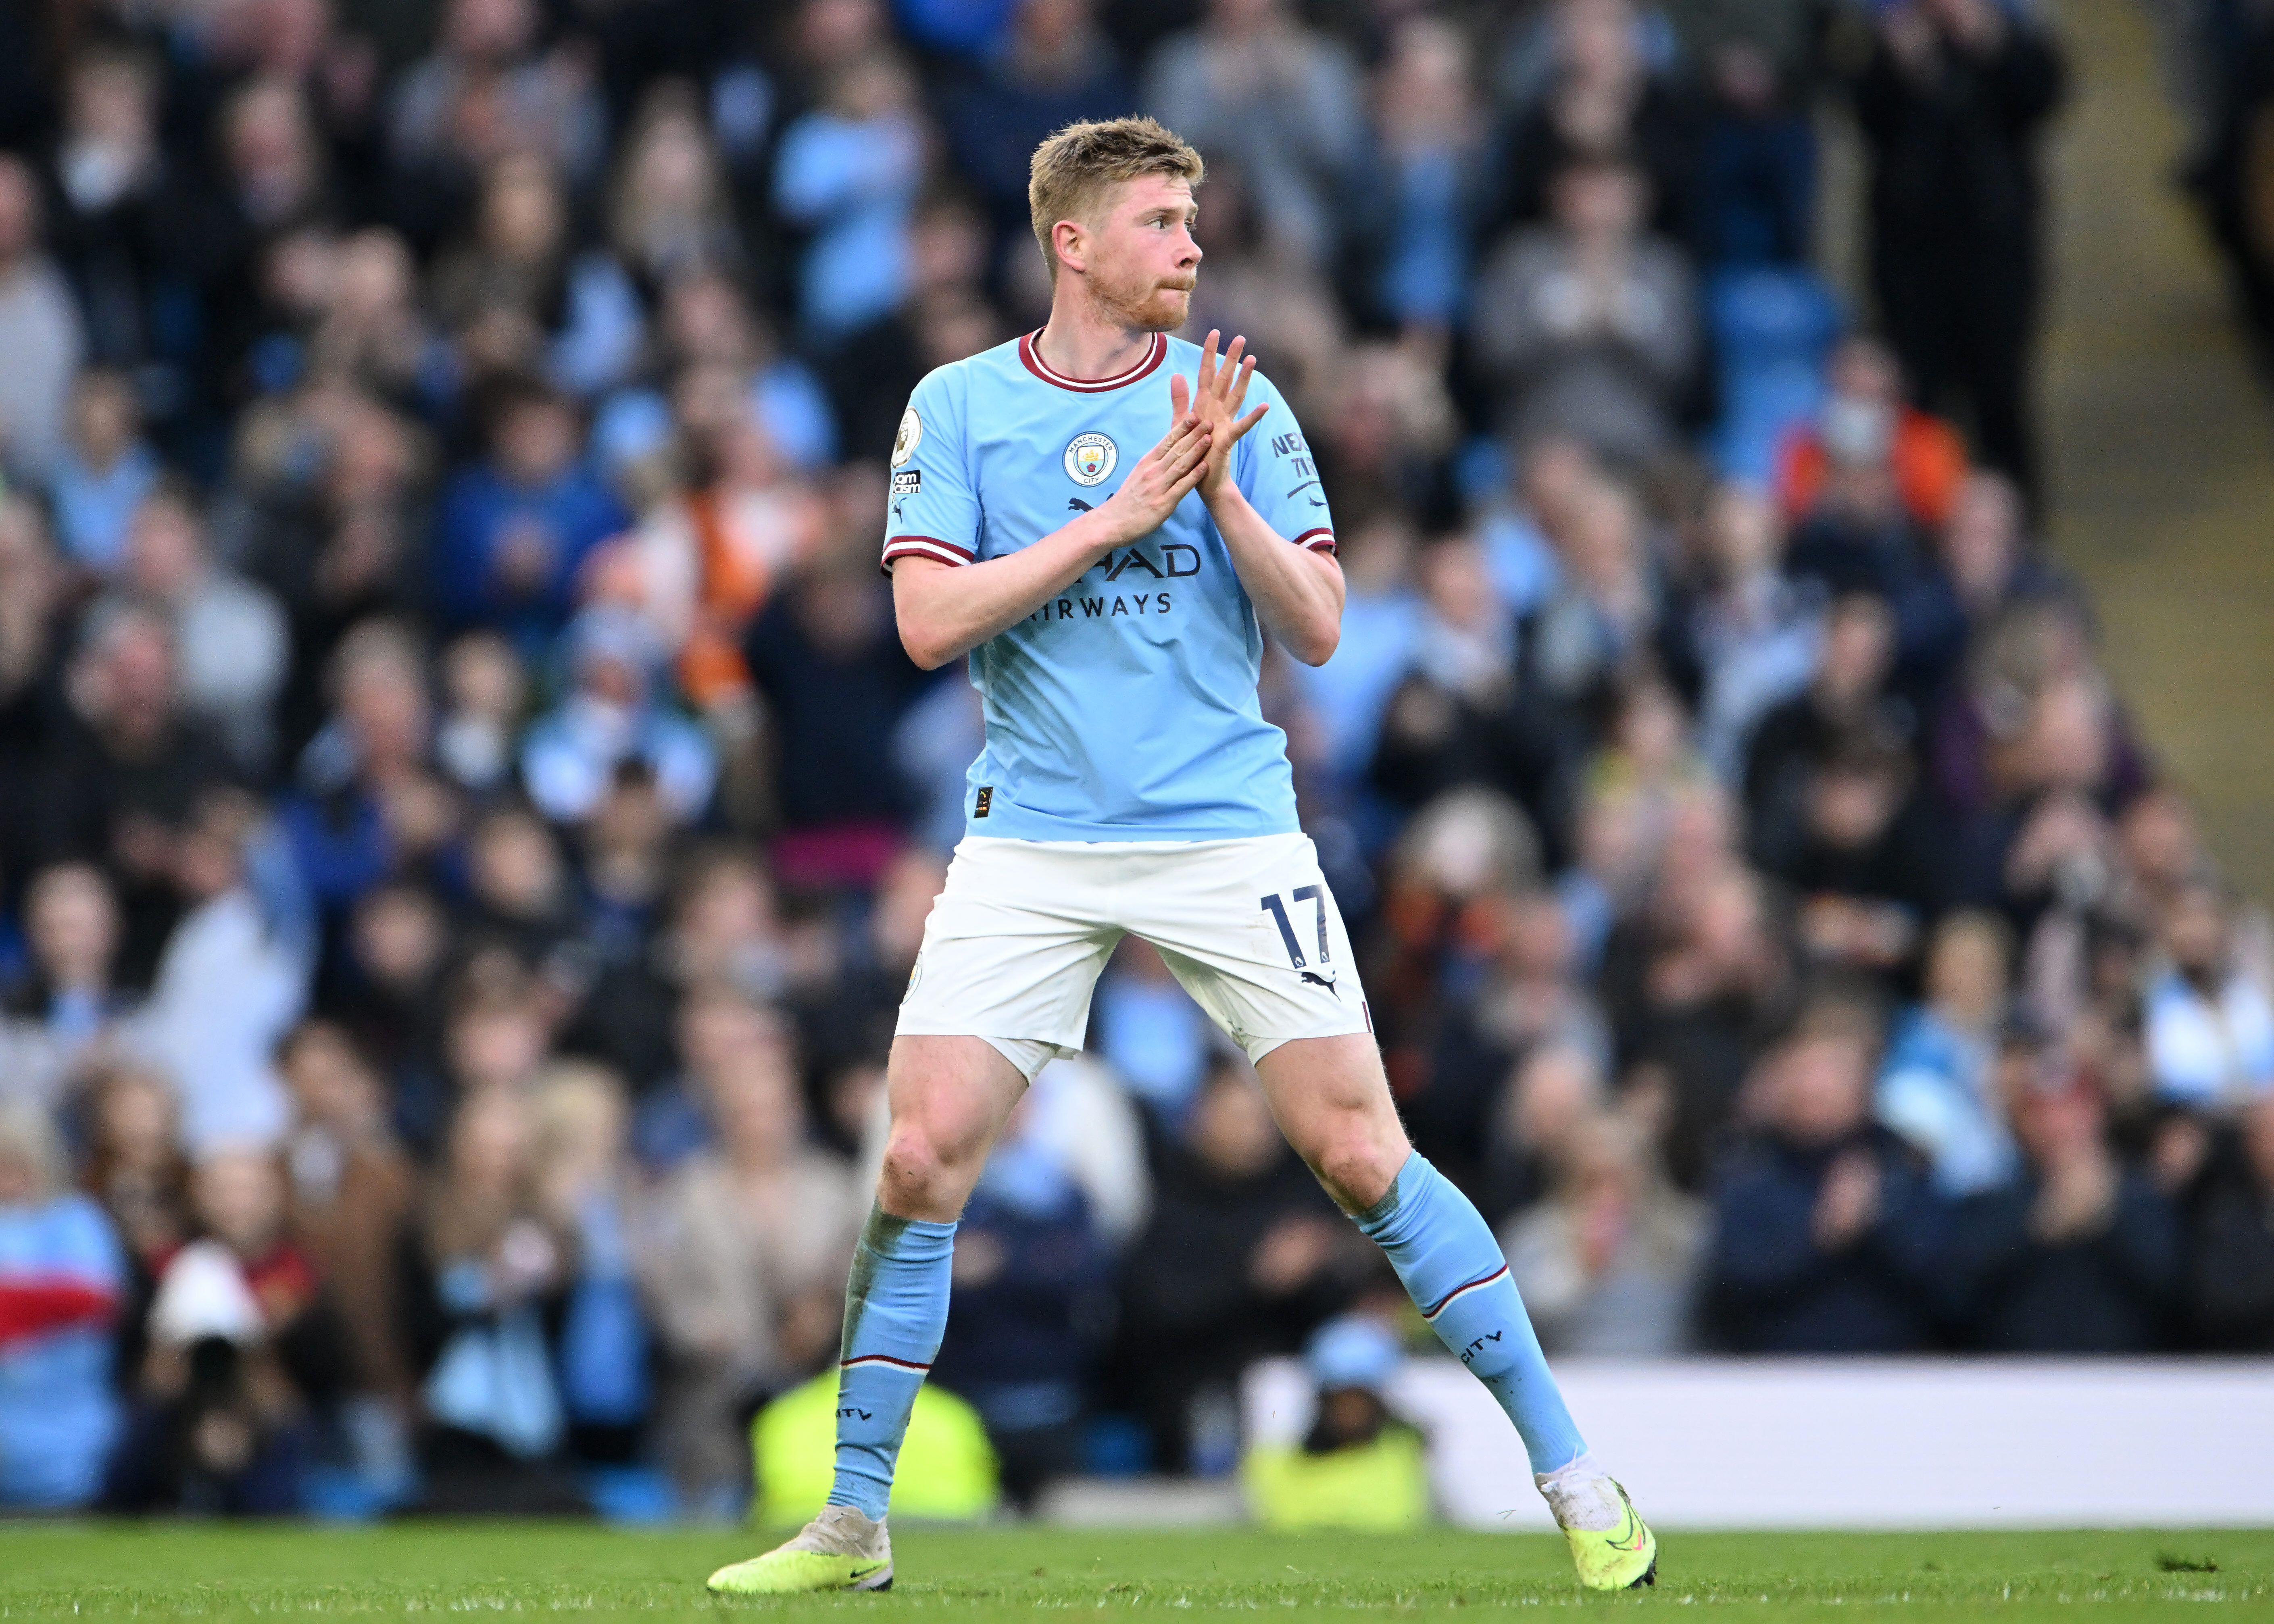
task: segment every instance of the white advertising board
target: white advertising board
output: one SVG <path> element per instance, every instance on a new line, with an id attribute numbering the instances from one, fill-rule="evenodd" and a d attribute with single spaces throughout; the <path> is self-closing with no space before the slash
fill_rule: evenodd
<path id="1" fill-rule="evenodd" d="M 1591 1448 L 1621 1477 L 1653 1524 L 1703 1529 L 2274 1525 L 2274 1360 L 1701 1360 L 1649 1363 L 1558 1361 L 1557 1374 Z M 1488 1395 L 1450 1358 L 1411 1359 L 1392 1386 L 1392 1405 L 1428 1435 L 1438 1501 L 1450 1521 L 1472 1527 L 1544 1530 L 1551 1526 L 1514 1432 Z M 1254 1367 L 1243 1399 L 1251 1439 L 1298 1440 L 1309 1426 L 1314 1395 L 1300 1362 L 1281 1358 Z"/>

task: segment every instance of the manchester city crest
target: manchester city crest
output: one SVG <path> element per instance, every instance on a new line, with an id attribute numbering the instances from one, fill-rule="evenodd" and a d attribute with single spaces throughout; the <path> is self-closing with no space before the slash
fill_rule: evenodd
<path id="1" fill-rule="evenodd" d="M 1064 465 L 1068 477 L 1082 486 L 1096 486 L 1113 471 L 1118 461 L 1118 450 L 1113 441 L 1103 432 L 1086 432 L 1076 437 L 1068 444 L 1064 455 Z"/>

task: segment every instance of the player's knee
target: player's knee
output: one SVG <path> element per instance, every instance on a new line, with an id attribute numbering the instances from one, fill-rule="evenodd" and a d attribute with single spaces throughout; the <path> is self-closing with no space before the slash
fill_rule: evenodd
<path id="1" fill-rule="evenodd" d="M 953 1168 L 936 1139 L 922 1124 L 894 1123 L 889 1138 L 882 1168 L 880 1198 L 886 1210 L 907 1217 L 952 1218 L 960 1209 L 962 1194 Z"/>
<path id="2" fill-rule="evenodd" d="M 1404 1147 L 1389 1147 L 1365 1124 L 1353 1124 L 1326 1134 L 1312 1156 L 1312 1164 L 1329 1193 L 1346 1210 L 1360 1211 L 1377 1203 L 1394 1183 L 1405 1154 Z"/>

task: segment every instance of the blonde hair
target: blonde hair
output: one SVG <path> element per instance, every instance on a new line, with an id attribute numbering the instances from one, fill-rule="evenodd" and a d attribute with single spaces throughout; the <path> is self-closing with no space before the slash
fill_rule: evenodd
<path id="1" fill-rule="evenodd" d="M 1111 120 L 1074 123 L 1055 132 L 1037 147 L 1031 162 L 1028 193 L 1032 227 L 1054 282 L 1058 267 L 1052 238 L 1057 222 L 1088 218 L 1108 187 L 1154 173 L 1183 179 L 1196 190 L 1204 178 L 1204 162 L 1193 147 L 1149 117 L 1129 117 Z"/>

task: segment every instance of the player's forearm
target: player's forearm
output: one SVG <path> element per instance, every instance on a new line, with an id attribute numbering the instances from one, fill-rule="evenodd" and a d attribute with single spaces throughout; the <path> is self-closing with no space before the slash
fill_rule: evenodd
<path id="1" fill-rule="evenodd" d="M 1312 665 L 1322 665 L 1337 647 L 1345 588 L 1339 566 L 1330 555 L 1298 545 L 1277 533 L 1228 478 L 1221 491 L 1209 500 L 1209 511 L 1225 541 L 1237 573 L 1267 632 L 1295 658 Z"/>
<path id="2" fill-rule="evenodd" d="M 922 670 L 936 669 L 1019 622 L 1083 575 L 1123 538 L 1103 510 L 1084 514 L 1028 547 L 984 561 L 954 568 L 926 558 L 903 557 L 893 567 L 896 620 L 901 641 L 911 659 Z"/>

